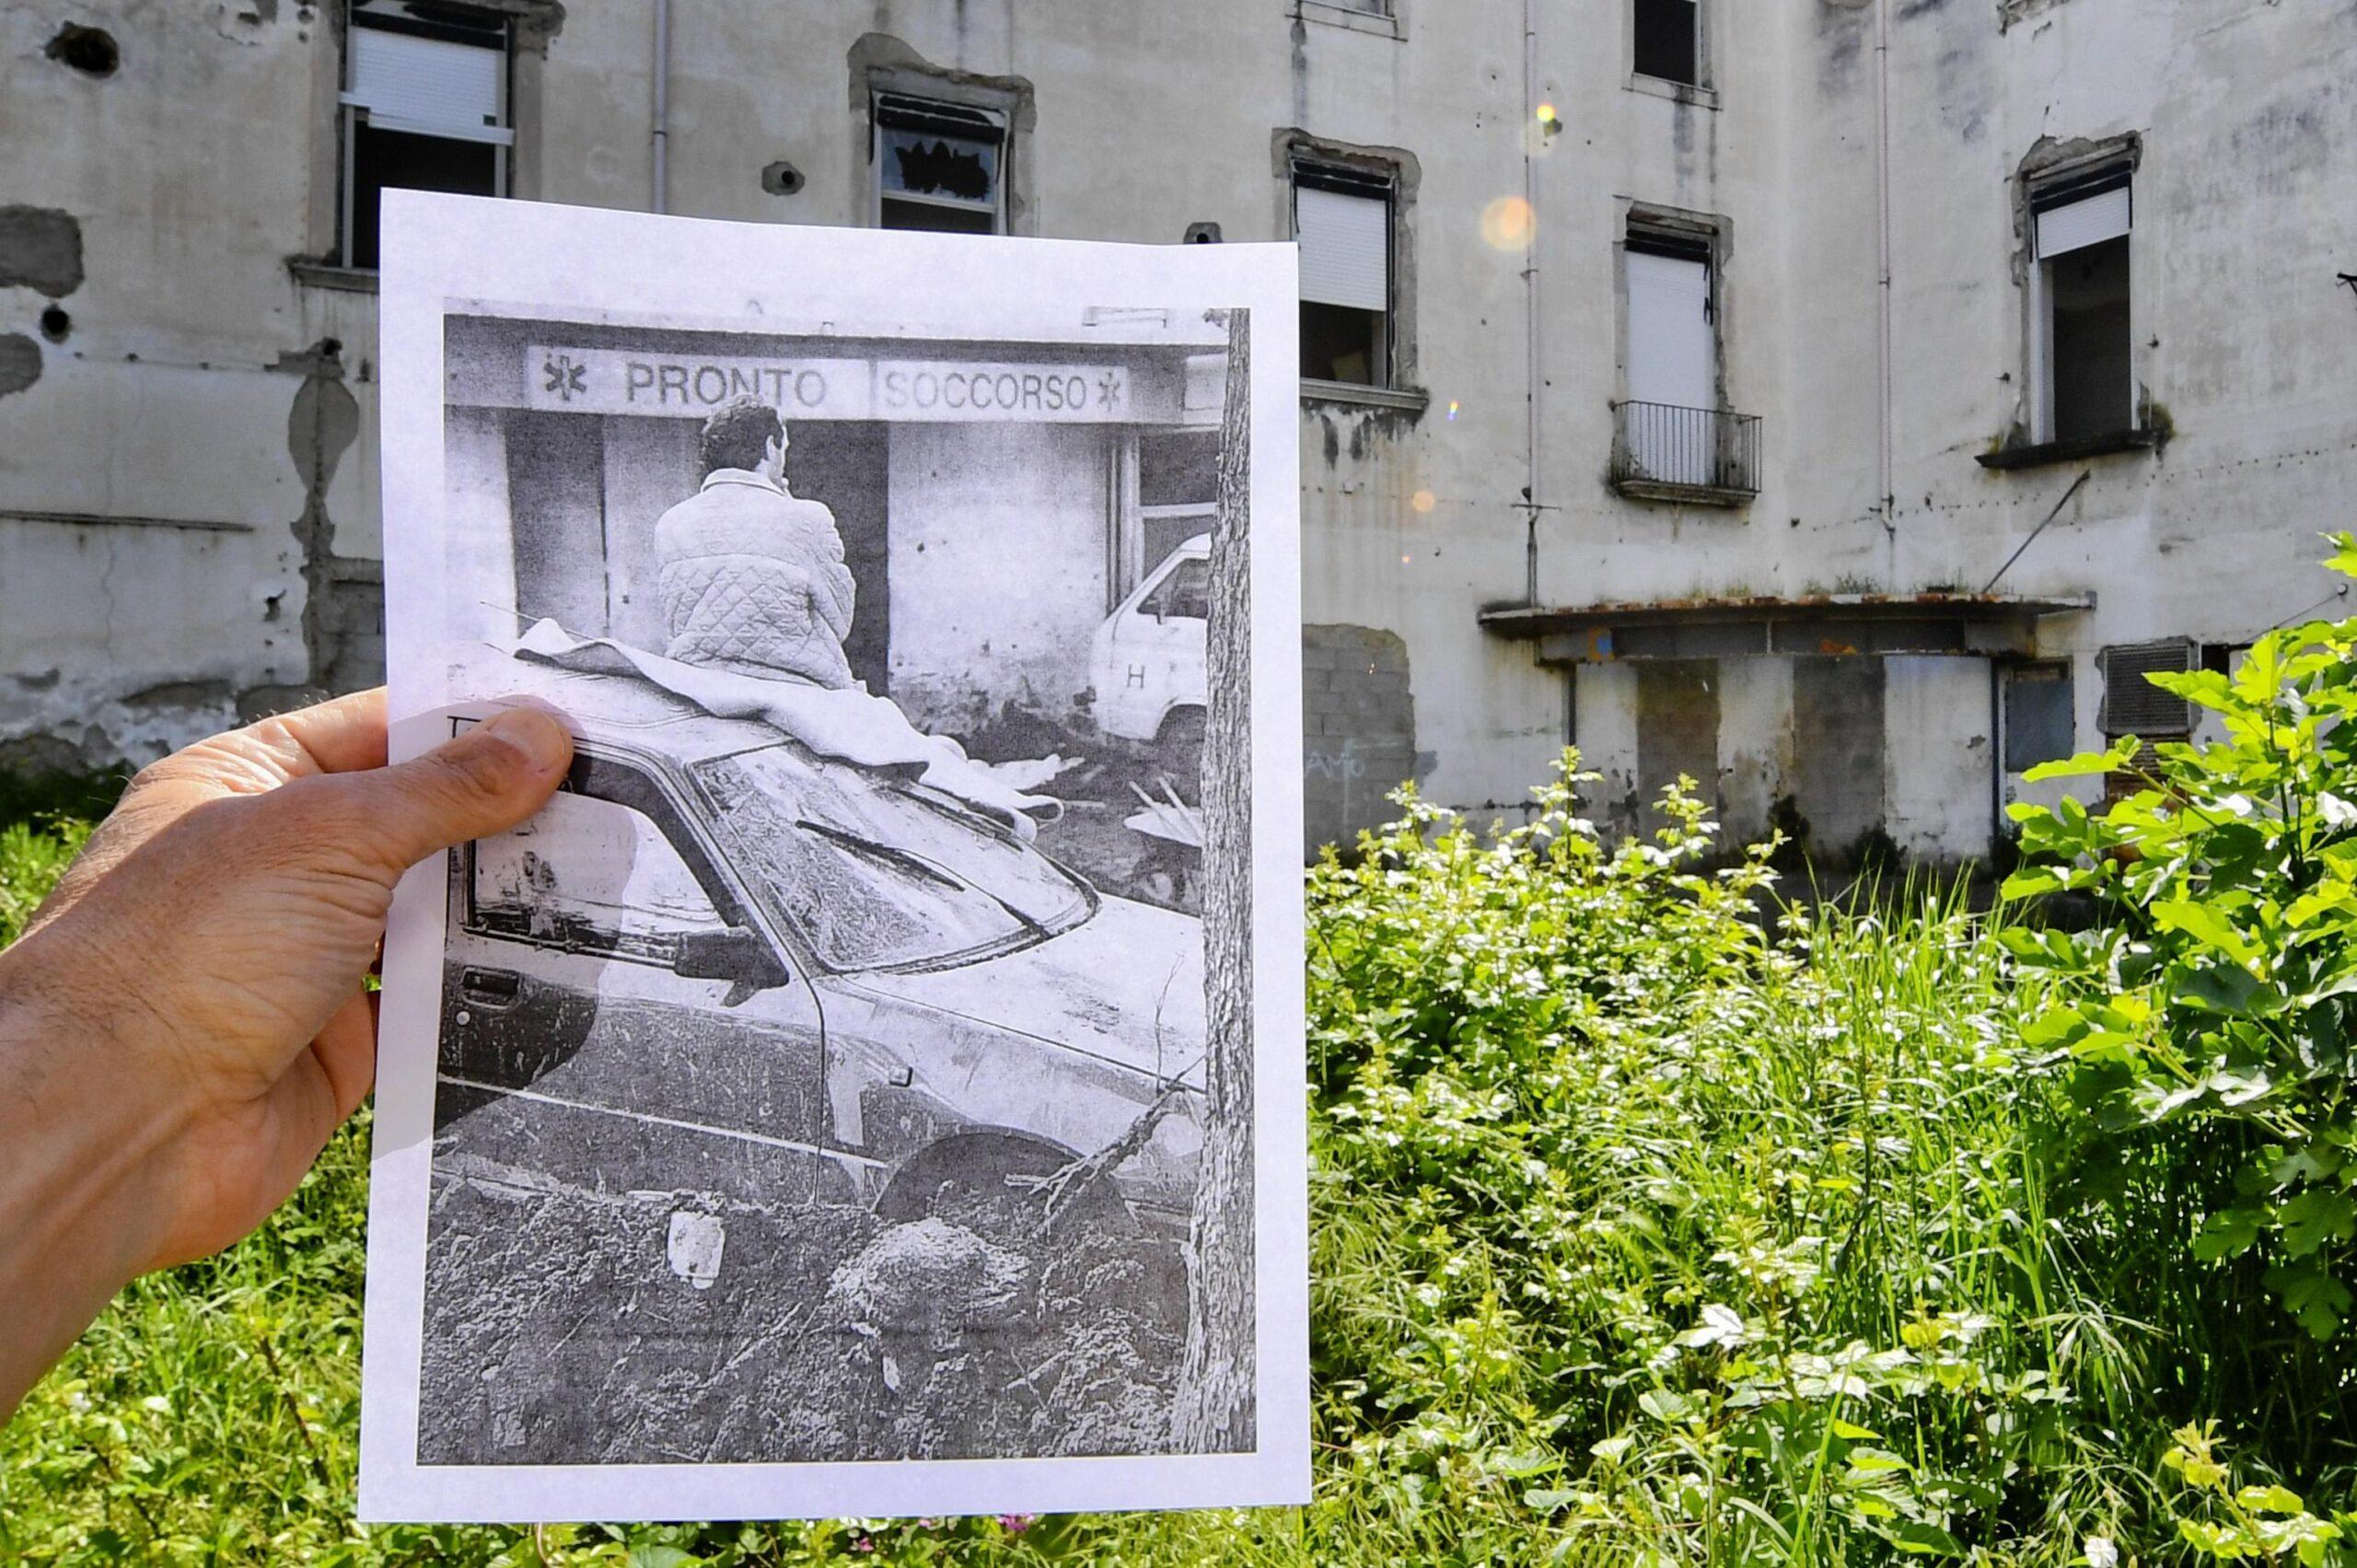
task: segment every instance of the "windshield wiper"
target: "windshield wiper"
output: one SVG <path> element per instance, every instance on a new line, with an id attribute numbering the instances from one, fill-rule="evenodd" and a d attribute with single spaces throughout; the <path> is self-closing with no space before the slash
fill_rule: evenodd
<path id="1" fill-rule="evenodd" d="M 1028 912 L 987 888 L 977 885 L 944 868 L 927 857 L 900 846 L 886 843 L 814 819 L 795 819 L 795 826 L 873 856 L 901 866 L 952 889 L 977 892 L 993 902 L 1028 931 L 1040 937 L 1049 935 L 1046 925 Z"/>
<path id="2" fill-rule="evenodd" d="M 896 865 L 946 887 L 961 889 L 968 885 L 927 858 L 901 847 L 877 841 L 819 820 L 804 818 L 795 820 L 794 826 Z"/>

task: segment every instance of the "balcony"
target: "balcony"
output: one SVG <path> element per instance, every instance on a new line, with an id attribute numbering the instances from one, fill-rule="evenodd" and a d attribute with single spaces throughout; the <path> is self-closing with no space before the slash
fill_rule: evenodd
<path id="1" fill-rule="evenodd" d="M 1620 494 L 1639 499 L 1728 507 L 1744 505 L 1758 494 L 1759 486 L 1760 418 L 1721 411 L 1631 401 L 1615 403 L 1616 429 L 1609 478 Z"/>

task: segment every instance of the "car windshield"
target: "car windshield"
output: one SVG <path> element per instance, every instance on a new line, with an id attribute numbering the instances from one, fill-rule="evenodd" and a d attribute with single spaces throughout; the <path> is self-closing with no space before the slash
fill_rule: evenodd
<path id="1" fill-rule="evenodd" d="M 924 788 L 883 783 L 850 766 L 815 762 L 782 745 L 707 760 L 690 768 L 721 822 L 746 852 L 742 867 L 772 912 L 802 933 L 823 965 L 837 970 L 939 966 L 1039 940 L 1087 919 L 1094 903 L 1086 887 L 1012 833 L 949 798 Z"/>

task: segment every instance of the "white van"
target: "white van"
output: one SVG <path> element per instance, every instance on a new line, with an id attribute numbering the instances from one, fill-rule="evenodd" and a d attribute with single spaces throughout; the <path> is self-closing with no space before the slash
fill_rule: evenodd
<path id="1" fill-rule="evenodd" d="M 1183 542 L 1149 573 L 1098 629 L 1092 643 L 1091 671 L 1097 726 L 1107 734 L 1137 741 L 1201 741 L 1207 699 L 1207 623 L 1210 595 L 1210 535 L 1202 534 Z"/>

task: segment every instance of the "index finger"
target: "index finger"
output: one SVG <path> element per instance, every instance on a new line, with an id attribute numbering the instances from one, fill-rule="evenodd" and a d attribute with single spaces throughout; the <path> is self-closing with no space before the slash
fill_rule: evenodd
<path id="1" fill-rule="evenodd" d="M 384 767 L 388 760 L 386 691 L 381 686 L 262 720 L 220 738 L 256 754 L 280 771 L 285 780 L 322 773 L 346 772 Z"/>

